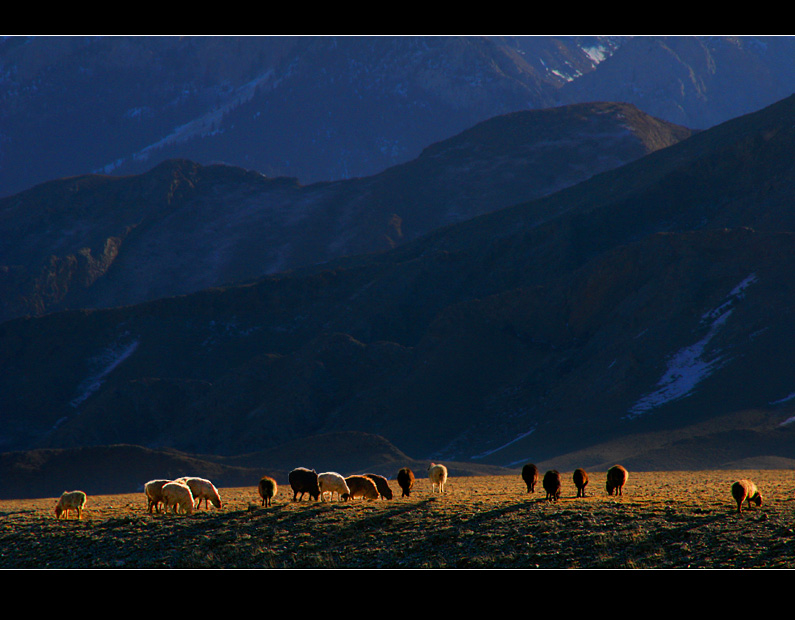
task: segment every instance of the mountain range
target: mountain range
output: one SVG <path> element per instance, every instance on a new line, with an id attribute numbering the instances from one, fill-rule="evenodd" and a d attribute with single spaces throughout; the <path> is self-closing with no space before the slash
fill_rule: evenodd
<path id="1" fill-rule="evenodd" d="M 296 464 L 353 471 L 444 460 L 457 472 L 512 470 L 531 459 L 542 467 L 598 469 L 620 461 L 632 470 L 793 466 L 793 274 L 795 97 L 697 132 L 651 117 L 630 104 L 598 103 L 502 114 L 429 146 L 416 158 L 368 177 L 302 185 L 297 179 L 267 177 L 247 169 L 175 159 L 128 177 L 93 175 L 49 181 L 0 201 L 3 320 L 0 324 L 0 395 L 3 411 L 0 495 L 47 491 L 68 474 L 107 492 L 152 473 L 151 463 L 180 472 L 189 467 L 235 483 L 269 472 L 282 477 Z M 267 245 L 256 242 L 272 229 Z"/>
<path id="2" fill-rule="evenodd" d="M 508 207 L 439 229 L 386 252 L 342 258 L 329 263 L 276 274 L 248 283 L 110 309 L 65 311 L 0 323 L 0 387 L 8 402 L 3 442 L 12 450 L 131 444 L 215 455 L 266 453 L 290 442 L 334 432 L 362 432 L 381 437 L 411 456 L 516 467 L 525 459 L 566 463 L 576 454 L 585 467 L 618 455 L 631 466 L 680 468 L 720 466 L 750 458 L 785 459 L 791 455 L 792 375 L 792 209 L 795 97 L 728 122 L 545 197 Z"/>
<path id="3" fill-rule="evenodd" d="M 658 36 L 374 36 L 126 37 L 43 37 L 0 38 L 0 196 L 7 196 L 53 179 L 88 173 L 141 174 L 165 159 L 188 159 L 204 165 L 219 163 L 255 170 L 270 177 L 295 177 L 303 184 L 369 176 L 416 158 L 426 146 L 457 134 L 482 121 L 511 112 L 596 101 L 629 102 L 652 116 L 694 129 L 704 129 L 768 105 L 795 92 L 794 37 Z"/>
<path id="4" fill-rule="evenodd" d="M 417 157 L 422 149 L 496 115 L 554 105 L 555 86 L 589 71 L 623 40 L 607 37 L 287 36 L 109 37 L 8 37 L 0 43 L 0 197 L 52 179 L 89 172 L 123 174 L 143 173 L 165 159 L 189 159 L 205 165 L 223 163 L 257 171 L 271 177 L 296 177 L 304 184 L 367 176 Z"/>
<path id="5" fill-rule="evenodd" d="M 48 182 L 0 201 L 0 238 L 14 241 L 0 245 L 0 320 L 68 308 L 107 307 L 137 303 L 257 278 L 264 275 L 326 262 L 339 257 L 384 251 L 415 239 L 435 229 L 548 194 L 672 144 L 692 134 L 690 130 L 657 120 L 626 104 L 583 104 L 542 110 L 519 112 L 489 119 L 453 137 L 428 147 L 417 159 L 369 177 L 303 186 L 289 178 L 271 178 L 233 166 L 203 166 L 187 160 L 166 161 L 145 174 L 129 176 L 87 175 Z"/>

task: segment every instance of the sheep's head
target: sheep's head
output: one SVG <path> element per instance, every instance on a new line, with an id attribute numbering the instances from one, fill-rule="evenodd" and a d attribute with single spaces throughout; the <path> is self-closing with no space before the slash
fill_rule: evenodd
<path id="1" fill-rule="evenodd" d="M 761 494 L 757 493 L 752 499 L 752 500 L 756 505 L 757 506 L 761 506 L 762 502 L 762 499 Z"/>
<path id="2" fill-rule="evenodd" d="M 59 503 L 55 508 L 55 512 L 56 518 L 60 518 L 60 516 L 63 511 L 63 510 Z"/>

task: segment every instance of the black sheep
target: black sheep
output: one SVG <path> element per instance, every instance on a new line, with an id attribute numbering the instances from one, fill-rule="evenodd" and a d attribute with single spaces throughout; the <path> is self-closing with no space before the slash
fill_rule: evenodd
<path id="1" fill-rule="evenodd" d="M 561 493 L 561 481 L 559 472 L 556 470 L 550 470 L 546 472 L 543 481 L 543 487 L 546 492 L 546 499 L 549 501 L 558 501 Z"/>
<path id="2" fill-rule="evenodd" d="M 371 473 L 367 473 L 363 475 L 369 478 L 375 482 L 376 486 L 381 497 L 386 500 L 391 500 L 393 497 L 393 493 L 388 483 L 387 479 L 383 476 L 376 474 Z"/>
<path id="3" fill-rule="evenodd" d="M 583 468 L 579 468 L 574 471 L 573 476 L 573 480 L 575 485 L 577 489 L 577 497 L 585 497 L 585 488 L 588 483 L 588 474 Z"/>
<path id="4" fill-rule="evenodd" d="M 527 486 L 527 493 L 534 493 L 534 489 L 539 477 L 538 469 L 536 465 L 528 462 L 522 469 L 522 478 Z"/>
<path id="5" fill-rule="evenodd" d="M 301 501 L 306 492 L 316 501 L 320 498 L 320 491 L 318 481 L 318 475 L 315 470 L 310 470 L 306 468 L 300 467 L 291 471 L 288 478 L 291 487 L 294 493 L 293 501 Z M 299 499 L 298 493 L 302 494 Z"/>
<path id="6" fill-rule="evenodd" d="M 615 465 L 608 470 L 606 488 L 608 494 L 613 495 L 614 491 L 616 495 L 623 495 L 623 488 L 627 481 L 628 477 L 628 472 L 622 465 Z"/>
<path id="7" fill-rule="evenodd" d="M 397 481 L 402 491 L 402 496 L 409 497 L 415 480 L 414 474 L 412 470 L 404 466 L 397 474 Z"/>

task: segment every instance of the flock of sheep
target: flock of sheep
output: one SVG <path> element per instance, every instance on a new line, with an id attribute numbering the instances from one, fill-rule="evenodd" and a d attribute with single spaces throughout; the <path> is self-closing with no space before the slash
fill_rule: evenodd
<path id="1" fill-rule="evenodd" d="M 621 465 L 615 465 L 608 470 L 607 475 L 606 490 L 609 495 L 623 495 L 623 489 L 629 477 L 628 471 Z M 560 496 L 562 484 L 559 472 L 553 469 L 545 473 L 542 483 L 548 501 L 557 501 Z M 539 476 L 539 470 L 535 464 L 529 463 L 522 468 L 522 479 L 526 482 L 528 494 L 534 492 Z M 589 482 L 588 474 L 583 468 L 577 468 L 573 474 L 573 481 L 577 490 L 577 497 L 585 497 L 585 488 Z"/>
<path id="2" fill-rule="evenodd" d="M 147 499 L 149 514 L 154 511 L 159 512 L 161 503 L 166 513 L 170 507 L 175 514 L 179 510 L 186 514 L 192 514 L 195 508 L 199 508 L 203 498 L 206 509 L 210 501 L 217 509 L 221 509 L 221 499 L 218 491 L 211 481 L 196 477 L 184 477 L 175 480 L 159 479 L 148 481 L 144 487 L 144 492 Z"/>
<path id="3" fill-rule="evenodd" d="M 206 509 L 211 502 L 216 508 L 221 509 L 220 494 L 211 481 L 196 477 L 183 477 L 175 480 L 159 479 L 150 481 L 145 484 L 144 489 L 149 513 L 160 512 L 161 504 L 165 513 L 170 509 L 176 514 L 179 509 L 182 513 L 190 514 L 201 505 L 201 500 L 205 502 Z M 63 492 L 56 505 L 55 510 L 56 519 L 63 517 L 67 520 L 72 511 L 76 512 L 78 520 L 82 518 L 82 513 L 87 500 L 86 494 L 82 491 Z"/>
<path id="4" fill-rule="evenodd" d="M 385 477 L 371 473 L 345 477 L 335 472 L 321 473 L 299 466 L 290 472 L 288 478 L 293 494 L 292 501 L 300 501 L 306 493 L 316 501 L 333 501 L 335 493 L 339 501 L 348 501 L 356 498 L 392 500 L 393 493 Z M 206 510 L 209 502 L 219 509 L 222 505 L 218 490 L 211 481 L 196 477 L 184 477 L 176 480 L 157 479 L 147 482 L 144 488 L 149 513 L 160 512 L 161 504 L 165 512 L 193 514 L 204 499 Z M 761 494 L 752 480 L 737 480 L 732 486 L 731 493 L 737 505 L 737 512 L 741 513 L 744 504 L 760 506 L 762 502 Z M 83 491 L 63 492 L 55 508 L 56 519 L 67 518 L 73 510 L 81 520 L 87 497 Z M 607 471 L 606 491 L 610 495 L 623 495 L 623 489 L 629 477 L 628 471 L 622 465 L 615 465 Z M 548 470 L 541 481 L 548 502 L 557 501 L 561 493 L 561 476 L 557 470 Z M 432 493 L 443 493 L 449 472 L 444 465 L 431 463 L 428 469 L 428 477 L 432 485 Z M 271 506 L 278 489 L 277 483 L 272 477 L 264 476 L 257 485 L 262 506 Z M 411 469 L 404 467 L 398 472 L 396 479 L 404 497 L 409 497 L 416 478 Z M 533 493 L 540 476 L 536 465 L 529 463 L 523 467 L 521 475 L 529 493 Z M 590 478 L 584 469 L 578 468 L 572 476 L 579 497 L 583 497 Z"/>
<path id="5" fill-rule="evenodd" d="M 762 497 L 755 483 L 745 478 L 732 483 L 731 494 L 737 504 L 737 514 L 742 512 L 743 503 L 747 502 L 749 508 L 754 504 L 761 507 Z M 629 474 L 625 467 L 616 464 L 607 471 L 606 490 L 609 495 L 623 495 L 623 488 L 628 480 Z M 561 478 L 558 470 L 548 470 L 541 481 L 548 501 L 558 501 L 561 491 Z M 539 470 L 535 464 L 529 463 L 523 467 L 521 475 L 527 486 L 527 493 L 533 492 L 539 479 Z M 573 474 L 573 481 L 577 490 L 577 497 L 585 497 L 585 488 L 590 480 L 587 473 L 583 468 L 577 468 Z"/>
<path id="6" fill-rule="evenodd" d="M 393 493 L 386 478 L 377 474 L 370 473 L 345 477 L 335 472 L 325 472 L 318 474 L 315 470 L 299 467 L 290 472 L 288 478 L 293 494 L 293 501 L 300 501 L 306 493 L 313 499 L 325 501 L 328 495 L 329 501 L 333 500 L 335 492 L 339 501 L 348 501 L 359 497 L 367 499 L 393 499 Z M 432 492 L 443 493 L 448 474 L 445 465 L 431 463 L 428 469 L 428 475 L 433 485 Z M 409 497 L 415 481 L 415 476 L 412 470 L 406 467 L 399 471 L 396 478 L 404 497 Z M 266 475 L 259 483 L 259 492 L 263 506 L 269 504 L 277 489 L 276 481 Z"/>

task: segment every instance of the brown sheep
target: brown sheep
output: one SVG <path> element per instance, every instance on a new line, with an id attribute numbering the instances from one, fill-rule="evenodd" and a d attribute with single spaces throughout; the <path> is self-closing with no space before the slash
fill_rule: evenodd
<path id="1" fill-rule="evenodd" d="M 268 476 L 263 476 L 259 482 L 258 489 L 259 494 L 262 499 L 261 505 L 269 507 L 272 505 L 272 499 L 277 493 L 278 487 L 276 481 L 272 478 Z"/>
<path id="2" fill-rule="evenodd" d="M 315 470 L 310 470 L 302 466 L 291 471 L 288 477 L 289 482 L 294 493 L 293 501 L 301 501 L 305 493 L 308 493 L 315 501 L 319 500 L 321 494 L 318 482 L 318 475 Z M 298 493 L 302 494 L 298 499 Z"/>
<path id="3" fill-rule="evenodd" d="M 608 470 L 606 488 L 608 494 L 612 496 L 614 492 L 618 495 L 623 495 L 623 488 L 628 479 L 628 472 L 622 465 L 615 465 Z"/>
<path id="4" fill-rule="evenodd" d="M 397 480 L 398 484 L 402 490 L 402 497 L 409 497 L 415 480 L 414 474 L 412 470 L 404 466 L 397 474 Z"/>
<path id="5" fill-rule="evenodd" d="M 534 493 L 534 489 L 539 477 L 538 469 L 536 465 L 528 462 L 522 469 L 522 478 L 527 486 L 527 493 Z"/>
<path id="6" fill-rule="evenodd" d="M 81 490 L 69 492 L 64 491 L 55 508 L 55 513 L 56 519 L 60 519 L 63 514 L 65 519 L 69 519 L 69 515 L 71 511 L 75 511 L 78 519 L 82 519 L 82 513 L 87 500 L 86 494 Z"/>
<path id="7" fill-rule="evenodd" d="M 762 504 L 762 498 L 754 482 L 746 479 L 742 479 L 733 483 L 731 490 L 733 497 L 737 504 L 737 511 L 740 515 L 742 511 L 742 505 L 744 501 L 748 502 L 749 509 L 752 502 L 759 506 Z"/>
<path id="8" fill-rule="evenodd" d="M 363 475 L 369 478 L 375 482 L 378 491 L 382 499 L 389 500 L 393 499 L 393 493 L 386 478 L 380 475 L 371 473 L 367 473 Z"/>
<path id="9" fill-rule="evenodd" d="M 561 493 L 561 481 L 559 472 L 556 470 L 550 470 L 545 473 L 543 480 L 543 487 L 546 492 L 546 497 L 547 501 L 558 501 Z"/>
<path id="10" fill-rule="evenodd" d="M 589 481 L 587 472 L 583 468 L 579 468 L 574 471 L 573 476 L 573 480 L 575 485 L 577 489 L 577 493 L 576 497 L 585 497 L 585 488 Z"/>
<path id="11" fill-rule="evenodd" d="M 350 490 L 350 494 L 344 497 L 345 500 L 361 497 L 368 499 L 375 500 L 379 499 L 379 494 L 375 482 L 369 478 L 362 475 L 352 475 L 344 479 Z"/>

